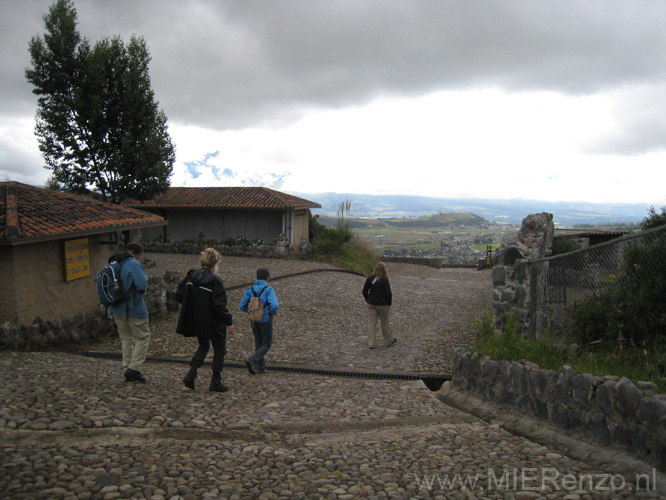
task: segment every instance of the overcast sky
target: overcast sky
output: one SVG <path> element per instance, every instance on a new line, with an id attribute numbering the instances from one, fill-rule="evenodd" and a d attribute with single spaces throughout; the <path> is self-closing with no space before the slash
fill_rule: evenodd
<path id="1" fill-rule="evenodd" d="M 420 195 L 442 197 L 520 198 L 550 200 L 643 203 L 659 207 L 666 204 L 666 2 L 659 0 L 458 1 L 436 0 L 75 0 L 80 33 L 92 42 L 118 34 L 127 42 L 132 34 L 144 36 L 152 57 L 150 72 L 154 93 L 166 115 L 177 154 L 172 186 L 218 186 L 261 185 L 289 192 L 324 192 Z M 31 36 L 42 35 L 51 0 L 0 0 L 0 179 L 43 185 L 48 177 L 34 134 L 35 98 L 23 72 L 30 64 L 28 45 Z"/>

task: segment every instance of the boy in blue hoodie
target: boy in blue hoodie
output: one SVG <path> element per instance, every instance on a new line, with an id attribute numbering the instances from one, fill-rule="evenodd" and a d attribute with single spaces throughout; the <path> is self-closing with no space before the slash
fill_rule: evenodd
<path id="1" fill-rule="evenodd" d="M 251 375 L 262 374 L 265 372 L 265 356 L 271 347 L 273 338 L 273 318 L 278 312 L 279 303 L 274 289 L 267 284 L 270 278 L 270 274 L 267 268 L 258 268 L 256 275 L 257 279 L 253 285 L 246 290 L 239 304 L 241 311 L 248 312 L 248 306 L 251 298 L 255 295 L 259 297 L 264 307 L 264 313 L 263 318 L 259 321 L 250 321 L 255 341 L 255 351 L 253 355 L 246 359 L 245 364 L 248 370 Z"/>

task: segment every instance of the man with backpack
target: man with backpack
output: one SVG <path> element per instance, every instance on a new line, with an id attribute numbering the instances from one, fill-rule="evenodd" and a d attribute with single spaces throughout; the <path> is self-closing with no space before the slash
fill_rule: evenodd
<path id="1" fill-rule="evenodd" d="M 245 364 L 251 375 L 265 373 L 265 356 L 271 347 L 273 338 L 273 316 L 277 314 L 279 305 L 274 289 L 267 284 L 270 278 L 270 274 L 267 268 L 258 268 L 255 283 L 246 290 L 239 304 L 240 309 L 248 314 L 255 342 L 255 351 L 253 355 L 246 359 Z"/>
<path id="2" fill-rule="evenodd" d="M 150 340 L 149 317 L 143 297 L 147 289 L 148 275 L 139 260 L 143 252 L 143 246 L 135 242 L 129 242 L 126 247 L 126 251 L 114 255 L 109 258 L 109 262 L 117 261 L 121 264 L 119 273 L 120 291 L 126 300 L 120 303 L 109 306 L 108 311 L 112 314 L 118 329 L 122 347 L 122 366 L 125 371 L 124 375 L 127 382 L 135 382 L 146 383 L 146 378 L 141 374 L 141 369 L 146 358 Z"/>

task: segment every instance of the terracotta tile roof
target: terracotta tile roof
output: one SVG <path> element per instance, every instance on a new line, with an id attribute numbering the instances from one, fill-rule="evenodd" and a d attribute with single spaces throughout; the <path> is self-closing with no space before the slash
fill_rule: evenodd
<path id="1" fill-rule="evenodd" d="M 170 187 L 167 192 L 151 200 L 140 202 L 136 200 L 126 200 L 123 205 L 141 209 L 191 208 L 196 209 L 206 208 L 227 209 L 281 209 L 285 210 L 292 209 L 321 208 L 320 204 L 294 196 L 264 187 Z"/>
<path id="2" fill-rule="evenodd" d="M 131 208 L 112 204 L 87 197 L 59 192 L 11 181 L 0 183 L 0 245 L 11 245 L 78 235 L 82 233 L 93 234 L 136 228 L 165 225 L 164 219 L 156 215 Z"/>

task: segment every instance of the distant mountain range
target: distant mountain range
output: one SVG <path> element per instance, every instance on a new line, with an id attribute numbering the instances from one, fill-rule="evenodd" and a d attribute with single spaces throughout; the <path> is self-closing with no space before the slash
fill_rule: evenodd
<path id="1" fill-rule="evenodd" d="M 545 212 L 553 213 L 555 225 L 630 223 L 642 221 L 647 216 L 650 205 L 642 204 L 604 204 L 585 202 L 558 202 L 531 200 L 518 200 L 420 197 L 419 196 L 354 194 L 340 193 L 289 193 L 322 204 L 322 209 L 314 209 L 312 214 L 337 215 L 340 204 L 350 200 L 351 206 L 350 217 L 392 218 L 425 216 L 442 212 L 454 212 L 471 213 L 492 221 L 520 224 L 525 217 L 531 214 Z"/>

